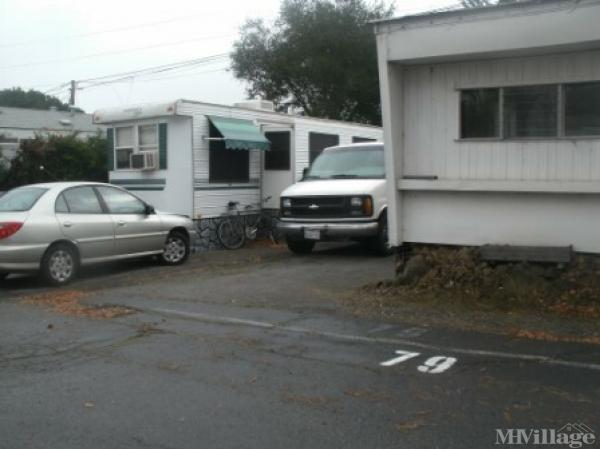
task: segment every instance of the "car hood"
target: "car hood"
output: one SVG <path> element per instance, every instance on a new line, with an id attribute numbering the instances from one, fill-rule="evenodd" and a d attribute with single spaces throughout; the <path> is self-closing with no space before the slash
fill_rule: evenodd
<path id="1" fill-rule="evenodd" d="M 350 195 L 368 194 L 386 182 L 385 179 L 332 179 L 328 180 L 308 180 L 297 183 L 289 187 L 282 192 L 281 196 L 285 197 L 310 196 Z"/>

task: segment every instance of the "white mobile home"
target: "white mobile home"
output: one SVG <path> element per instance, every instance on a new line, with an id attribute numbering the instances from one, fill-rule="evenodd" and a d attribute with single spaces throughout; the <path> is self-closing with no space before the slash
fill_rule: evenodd
<path id="1" fill-rule="evenodd" d="M 547 0 L 522 2 L 491 7 L 450 11 L 386 20 L 376 24 L 387 170 L 391 244 L 397 247 L 407 242 L 464 245 L 503 244 L 533 246 L 572 246 L 578 252 L 600 252 L 600 87 L 600 0 Z"/>
<path id="2" fill-rule="evenodd" d="M 224 214 L 230 201 L 240 202 L 240 210 L 247 206 L 279 209 L 279 193 L 301 178 L 303 170 L 326 147 L 339 144 L 382 139 L 382 128 L 337 121 L 311 118 L 274 112 L 272 102 L 253 101 L 234 106 L 217 105 L 185 100 L 168 103 L 135 106 L 95 111 L 94 122 L 108 125 L 110 182 L 121 185 L 133 191 L 157 208 L 187 215 L 197 220 L 213 219 Z"/>

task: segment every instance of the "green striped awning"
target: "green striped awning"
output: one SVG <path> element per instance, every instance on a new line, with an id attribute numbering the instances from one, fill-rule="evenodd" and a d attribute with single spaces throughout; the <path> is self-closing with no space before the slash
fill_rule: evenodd
<path id="1" fill-rule="evenodd" d="M 269 150 L 270 143 L 263 134 L 258 126 L 255 125 L 252 121 L 227 117 L 211 116 L 206 116 L 220 133 L 225 143 L 225 148 L 233 150 L 250 150 L 254 149 L 263 150 Z"/>

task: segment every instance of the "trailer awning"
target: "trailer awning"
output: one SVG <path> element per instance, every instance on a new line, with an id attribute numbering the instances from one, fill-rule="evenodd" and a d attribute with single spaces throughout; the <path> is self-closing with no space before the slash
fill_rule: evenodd
<path id="1" fill-rule="evenodd" d="M 263 134 L 258 126 L 255 125 L 252 121 L 240 119 L 214 116 L 206 116 L 220 133 L 225 143 L 225 148 L 232 150 L 250 150 L 254 149 L 263 150 L 269 150 L 270 143 Z"/>

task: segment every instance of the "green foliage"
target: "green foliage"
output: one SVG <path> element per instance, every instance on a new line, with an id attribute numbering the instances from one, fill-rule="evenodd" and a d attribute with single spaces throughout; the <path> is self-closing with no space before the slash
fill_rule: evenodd
<path id="1" fill-rule="evenodd" d="M 232 66 L 235 76 L 249 83 L 248 93 L 250 97 L 260 96 L 277 102 L 281 107 L 287 104 L 302 107 L 307 115 L 311 116 L 376 124 L 381 123 L 376 45 L 371 21 L 391 16 L 392 8 L 379 1 L 370 4 L 364 0 L 283 0 L 278 18 L 273 26 L 269 26 L 259 19 L 250 20 L 242 27 L 240 39 L 235 43 L 232 55 Z"/>
<path id="2" fill-rule="evenodd" d="M 0 190 L 5 190 L 22 185 L 41 182 L 68 181 L 91 181 L 106 182 L 107 178 L 106 163 L 106 139 L 99 136 L 89 138 L 85 140 L 80 139 L 75 135 L 68 136 L 51 136 L 47 138 L 38 137 L 34 139 L 22 141 L 16 157 L 11 162 L 3 177 L 0 169 Z"/>
<path id="3" fill-rule="evenodd" d="M 25 108 L 46 110 L 51 107 L 55 107 L 59 110 L 65 111 L 69 111 L 69 106 L 57 98 L 32 89 L 26 91 L 17 87 L 13 88 L 0 90 L 0 106 Z"/>

